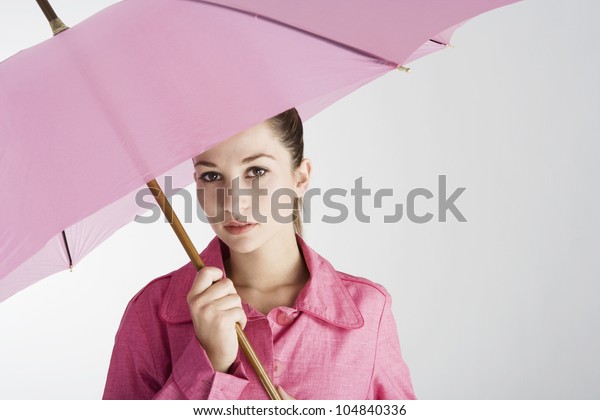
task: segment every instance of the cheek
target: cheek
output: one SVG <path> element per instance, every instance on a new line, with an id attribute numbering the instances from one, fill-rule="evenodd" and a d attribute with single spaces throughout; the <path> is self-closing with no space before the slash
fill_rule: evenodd
<path id="1" fill-rule="evenodd" d="M 206 189 L 196 186 L 196 193 L 197 199 L 200 205 L 204 208 L 206 203 Z"/>
<path id="2" fill-rule="evenodd" d="M 210 187 L 197 187 L 197 198 L 199 203 L 204 210 L 214 208 L 219 201 L 219 197 L 223 195 L 222 190 L 219 194 L 218 189 Z"/>
<path id="3" fill-rule="evenodd" d="M 293 211 L 294 191 L 291 187 L 291 184 L 286 182 L 280 182 L 276 184 L 271 182 L 271 185 L 264 185 L 260 187 L 267 189 L 267 195 L 260 195 L 259 205 L 261 210 L 261 214 L 265 214 L 270 220 L 274 220 L 280 222 L 286 222 L 282 219 L 292 215 Z"/>
<path id="4" fill-rule="evenodd" d="M 196 187 L 196 195 L 198 203 L 203 207 L 204 207 L 204 199 L 205 193 L 203 189 L 201 188 Z"/>

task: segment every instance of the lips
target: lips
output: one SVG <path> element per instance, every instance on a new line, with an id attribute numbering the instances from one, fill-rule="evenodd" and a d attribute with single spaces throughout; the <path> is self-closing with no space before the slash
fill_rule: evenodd
<path id="1" fill-rule="evenodd" d="M 256 226 L 256 223 L 246 223 L 232 222 L 228 222 L 225 226 L 224 224 L 224 229 L 231 234 L 235 235 L 239 235 L 244 233 L 252 229 Z"/>
<path id="2" fill-rule="evenodd" d="M 245 226 L 250 224 L 254 224 L 256 223 L 248 222 L 244 223 L 233 220 L 234 221 L 230 221 L 225 224 L 225 227 L 231 227 L 229 226 L 238 227 Z"/>

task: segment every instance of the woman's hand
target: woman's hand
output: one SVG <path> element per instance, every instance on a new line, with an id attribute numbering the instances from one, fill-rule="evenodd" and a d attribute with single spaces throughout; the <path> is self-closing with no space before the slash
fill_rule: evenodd
<path id="1" fill-rule="evenodd" d="M 277 389 L 281 396 L 283 400 L 295 400 L 297 399 L 293 397 L 286 393 L 284 389 L 280 386 L 277 386 Z"/>
<path id="2" fill-rule="evenodd" d="M 196 336 L 210 360 L 215 371 L 226 372 L 235 360 L 238 352 L 238 343 L 235 325 L 237 321 L 244 329 L 247 321 L 246 315 L 242 307 L 241 298 L 237 293 L 232 281 L 228 278 L 223 278 L 223 271 L 216 267 L 205 266 L 198 272 L 187 296 L 187 300 L 193 323 Z"/>

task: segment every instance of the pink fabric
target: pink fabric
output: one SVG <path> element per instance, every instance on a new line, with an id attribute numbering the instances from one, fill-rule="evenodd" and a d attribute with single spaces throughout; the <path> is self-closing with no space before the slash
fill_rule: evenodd
<path id="1" fill-rule="evenodd" d="M 395 321 L 391 310 L 392 298 L 384 287 L 369 280 L 336 271 L 329 262 L 308 246 L 300 236 L 295 235 L 310 273 L 310 279 L 297 297 L 294 307 L 278 306 L 265 316 L 243 301 L 248 321 L 244 331 L 275 385 L 280 385 L 296 399 L 415 399 L 409 370 L 402 357 Z M 117 333 L 103 399 L 269 399 L 241 348 L 234 363 L 227 373 L 215 372 L 195 335 L 186 299 L 196 272 L 192 264 L 188 264 L 152 281 L 135 296 L 128 305 Z M 206 265 L 224 269 L 223 260 L 228 254 L 228 247 L 216 235 L 201 255 Z"/>
<path id="2" fill-rule="evenodd" d="M 175 187 L 185 187 L 191 183 L 190 157 L 249 127 L 295 105 L 305 120 L 355 88 L 393 70 L 394 66 L 339 47 L 278 24 L 203 3 L 169 0 L 128 0 L 109 7 L 43 43 L 17 53 L 0 64 L 0 191 L 9 198 L 0 210 L 0 302 L 45 276 L 70 267 L 61 231 L 65 230 L 74 264 L 94 247 L 79 247 L 74 242 L 96 245 L 140 213 L 133 197 L 148 181 L 187 165 L 187 183 Z"/>
<path id="3" fill-rule="evenodd" d="M 432 51 L 427 45 L 424 52 L 418 51 L 432 38 L 447 44 L 456 24 L 493 9 L 513 3 L 517 0 L 462 0 L 458 1 L 438 0 L 325 0 L 312 0 L 292 1 L 270 0 L 251 1 L 245 0 L 191 0 L 196 2 L 217 4 L 246 12 L 253 16 L 268 18 L 367 53 L 384 60 L 400 64 L 405 64 Z M 402 30 L 402 36 L 395 39 L 394 34 Z"/>
<path id="4" fill-rule="evenodd" d="M 132 197 L 151 179 L 189 167 L 189 159 L 226 138 L 291 107 L 297 107 L 304 121 L 350 92 L 413 59 L 440 48 L 428 38 L 445 39 L 457 23 L 516 0 L 463 0 L 456 2 L 437 0 L 344 0 L 262 1 L 230 0 L 211 1 L 191 0 L 125 0 L 109 7 L 52 38 L 16 54 L 0 63 L 0 190 L 7 199 L 0 208 L 0 302 L 46 276 L 69 267 L 69 254 L 74 265 L 96 246 L 140 213 Z"/>

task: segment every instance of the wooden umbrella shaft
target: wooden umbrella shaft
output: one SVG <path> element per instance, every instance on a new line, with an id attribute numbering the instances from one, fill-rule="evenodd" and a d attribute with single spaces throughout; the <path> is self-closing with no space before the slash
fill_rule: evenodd
<path id="1" fill-rule="evenodd" d="M 36 0 L 40 8 L 48 20 L 49 21 L 51 21 L 57 18 L 57 16 L 52 7 L 47 0 Z"/>
<path id="2" fill-rule="evenodd" d="M 186 232 L 159 185 L 154 178 L 146 184 L 153 194 L 158 204 L 194 265 L 198 271 L 205 266 L 203 262 Z M 262 384 L 272 400 L 280 400 L 282 399 L 265 370 L 242 329 L 240 324 L 236 322 L 236 329 L 238 341 L 240 345 Z"/>

